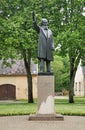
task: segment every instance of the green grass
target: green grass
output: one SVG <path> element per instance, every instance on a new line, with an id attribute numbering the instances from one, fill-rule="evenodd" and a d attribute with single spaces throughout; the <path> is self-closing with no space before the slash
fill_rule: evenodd
<path id="1" fill-rule="evenodd" d="M 11 103 L 12 102 L 7 103 L 9 102 L 0 102 L 0 116 L 16 115 L 25 115 L 32 114 L 37 112 L 37 104 L 36 100 L 34 103 L 27 103 L 26 99 L 25 101 L 18 101 Z M 60 113 L 64 115 L 80 115 L 85 116 L 85 98 L 81 97 L 76 97 L 75 99 L 75 103 L 68 103 L 68 99 L 55 99 L 55 111 L 56 113 Z"/>
<path id="2" fill-rule="evenodd" d="M 27 103 L 27 101 L 23 101 L 20 103 L 15 102 L 17 103 L 0 103 L 0 116 L 4 116 L 15 115 L 25 115 L 33 113 L 36 113 L 37 109 L 37 103 L 29 103 L 31 104 Z"/>
<path id="3" fill-rule="evenodd" d="M 68 99 L 56 99 L 55 102 L 55 111 L 58 113 L 60 113 L 64 115 L 80 115 L 85 116 L 85 98 L 81 97 L 78 98 L 77 96 L 75 99 L 75 103 L 68 103 Z"/>

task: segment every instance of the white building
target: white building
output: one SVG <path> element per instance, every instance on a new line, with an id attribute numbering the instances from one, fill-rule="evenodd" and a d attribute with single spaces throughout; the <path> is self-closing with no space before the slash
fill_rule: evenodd
<path id="1" fill-rule="evenodd" d="M 74 95 L 77 96 L 85 96 L 85 66 L 81 66 L 80 63 L 77 69 L 76 75 L 75 76 L 74 89 Z"/>

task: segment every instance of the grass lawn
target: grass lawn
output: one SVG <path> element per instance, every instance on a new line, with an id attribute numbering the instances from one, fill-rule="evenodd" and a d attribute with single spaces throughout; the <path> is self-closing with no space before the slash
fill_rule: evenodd
<path id="1" fill-rule="evenodd" d="M 0 116 L 15 115 L 26 115 L 30 114 L 38 112 L 37 111 L 37 102 L 35 99 L 34 103 L 27 103 L 26 99 L 25 101 L 8 102 L 0 102 Z M 75 103 L 68 103 L 68 99 L 55 99 L 55 111 L 56 113 L 60 113 L 64 115 L 80 115 L 85 116 L 85 98 L 81 97 L 76 97 L 75 99 Z"/>
<path id="2" fill-rule="evenodd" d="M 75 97 L 77 98 L 73 98 L 75 99 L 75 103 L 68 103 L 68 99 L 56 99 L 55 102 L 55 111 L 58 113 L 60 113 L 64 115 L 80 115 L 85 116 L 85 98 L 81 97 Z"/>

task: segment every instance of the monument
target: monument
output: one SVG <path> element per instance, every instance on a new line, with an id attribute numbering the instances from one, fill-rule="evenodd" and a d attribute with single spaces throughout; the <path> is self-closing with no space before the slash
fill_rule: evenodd
<path id="1" fill-rule="evenodd" d="M 40 62 L 40 69 L 38 75 L 38 110 L 37 114 L 33 115 L 31 115 L 29 116 L 29 120 L 62 120 L 64 119 L 62 115 L 59 115 L 55 113 L 54 108 L 54 76 L 52 72 L 51 71 L 51 67 L 50 62 L 53 61 L 53 56 L 54 44 L 52 32 L 49 28 L 48 30 L 48 20 L 45 18 L 43 18 L 41 22 L 41 26 L 38 26 L 36 21 L 35 18 L 35 14 L 34 11 L 32 15 L 33 19 L 34 29 L 36 30 L 39 35 L 38 44 L 38 58 Z M 45 65 L 46 62 L 46 67 Z"/>

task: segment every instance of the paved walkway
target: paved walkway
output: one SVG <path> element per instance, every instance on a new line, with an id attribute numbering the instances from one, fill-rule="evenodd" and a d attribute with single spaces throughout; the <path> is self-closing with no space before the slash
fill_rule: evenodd
<path id="1" fill-rule="evenodd" d="M 7 117 L 0 117 L 0 130 L 85 130 L 85 117 L 79 116 L 64 116 L 64 121 L 28 121 L 28 116 L 7 116 L 9 117 L 5 116 Z"/>

